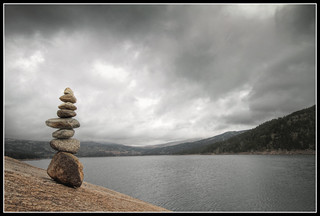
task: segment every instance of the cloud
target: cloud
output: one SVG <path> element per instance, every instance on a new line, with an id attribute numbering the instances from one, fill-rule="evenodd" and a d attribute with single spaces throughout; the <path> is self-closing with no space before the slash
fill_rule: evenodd
<path id="1" fill-rule="evenodd" d="M 276 24 L 277 34 L 280 38 L 279 48 L 278 52 L 273 52 L 273 58 L 266 60 L 260 70 L 260 74 L 257 79 L 253 84 L 253 90 L 249 100 L 250 107 L 253 112 L 259 112 L 263 115 L 274 112 L 274 115 L 284 115 L 289 112 L 304 108 L 315 104 L 315 65 L 314 16 L 314 7 L 303 5 L 301 6 L 287 6 L 276 12 Z M 285 38 L 281 37 L 284 35 L 289 36 Z M 285 29 L 278 29 L 283 26 Z"/>
<path id="2" fill-rule="evenodd" d="M 275 18 L 277 23 L 277 27 L 282 29 L 281 33 L 285 34 L 288 38 L 293 39 L 299 39 L 307 37 L 309 39 L 314 38 L 315 30 L 315 9 L 316 9 L 314 5 L 289 5 L 276 11 Z"/>
<path id="3" fill-rule="evenodd" d="M 314 6 L 263 5 L 169 5 L 5 5 L 5 134 L 9 137 L 50 140 L 53 130 L 44 125 L 45 120 L 55 117 L 63 90 L 67 87 L 72 88 L 77 98 L 77 118 L 82 126 L 76 130 L 75 137 L 84 140 L 112 141 L 125 144 L 144 145 L 198 137 L 210 137 L 229 130 L 239 130 L 251 128 L 262 122 L 314 104 L 315 84 L 314 79 L 315 67 Z"/>

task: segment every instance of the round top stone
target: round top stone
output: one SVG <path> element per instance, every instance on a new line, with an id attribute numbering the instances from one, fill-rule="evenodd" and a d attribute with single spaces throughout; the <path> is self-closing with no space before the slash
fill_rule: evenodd
<path id="1" fill-rule="evenodd" d="M 68 87 L 64 90 L 64 94 L 72 94 L 73 95 L 74 94 L 72 90 Z"/>

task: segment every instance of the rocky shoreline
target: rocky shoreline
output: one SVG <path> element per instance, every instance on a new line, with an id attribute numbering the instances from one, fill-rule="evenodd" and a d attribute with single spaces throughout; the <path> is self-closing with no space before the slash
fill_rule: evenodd
<path id="1" fill-rule="evenodd" d="M 45 170 L 37 168 L 15 159 L 5 156 L 4 160 L 5 164 L 4 177 L 4 212 L 168 212 L 169 210 L 151 204 L 103 187 L 84 182 L 80 188 L 72 188 L 58 183 L 49 177 Z"/>

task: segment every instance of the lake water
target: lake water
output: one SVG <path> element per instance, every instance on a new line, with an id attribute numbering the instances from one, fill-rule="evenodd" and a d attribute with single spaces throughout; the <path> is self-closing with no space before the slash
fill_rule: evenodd
<path id="1" fill-rule="evenodd" d="M 183 156 L 145 156 L 113 157 L 79 158 L 84 167 L 84 181 L 108 188 L 174 211 L 225 211 L 229 212 L 270 211 L 283 211 L 287 212 L 296 211 L 316 211 L 316 186 L 315 155 L 185 155 Z M 47 169 L 50 159 L 42 160 L 25 161 L 29 164 L 42 168 Z"/>

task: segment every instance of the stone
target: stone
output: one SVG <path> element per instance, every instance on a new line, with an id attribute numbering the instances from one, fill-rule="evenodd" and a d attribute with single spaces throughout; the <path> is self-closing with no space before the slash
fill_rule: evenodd
<path id="1" fill-rule="evenodd" d="M 68 139 L 55 139 L 51 140 L 50 145 L 52 148 L 58 151 L 68 152 L 73 154 L 77 153 L 80 147 L 80 141 L 76 139 L 72 138 Z"/>
<path id="2" fill-rule="evenodd" d="M 75 131 L 72 129 L 60 129 L 52 133 L 52 137 L 60 139 L 66 139 L 70 138 L 74 135 Z"/>
<path id="3" fill-rule="evenodd" d="M 59 99 L 64 102 L 67 102 L 76 103 L 77 99 L 76 98 L 73 94 L 66 94 L 62 96 L 59 98 Z"/>
<path id="4" fill-rule="evenodd" d="M 64 128 L 68 129 L 76 128 L 80 127 L 80 123 L 75 119 L 71 118 L 53 118 L 49 119 L 45 122 L 47 126 L 54 128 Z"/>
<path id="5" fill-rule="evenodd" d="M 72 90 L 68 87 L 64 90 L 64 94 L 72 94 L 73 95 L 74 94 Z"/>
<path id="6" fill-rule="evenodd" d="M 73 104 L 69 102 L 65 102 L 67 103 L 64 103 L 58 106 L 59 109 L 64 109 L 73 110 L 77 110 L 77 107 Z"/>
<path id="7" fill-rule="evenodd" d="M 83 166 L 77 157 L 69 153 L 65 152 L 57 152 L 53 157 L 49 165 L 47 170 L 47 174 L 54 180 L 67 186 L 76 188 L 80 187 L 83 181 Z"/>
<path id="8" fill-rule="evenodd" d="M 61 118 L 67 118 L 76 116 L 76 112 L 72 111 L 73 110 L 62 109 L 57 111 L 57 116 Z"/>

